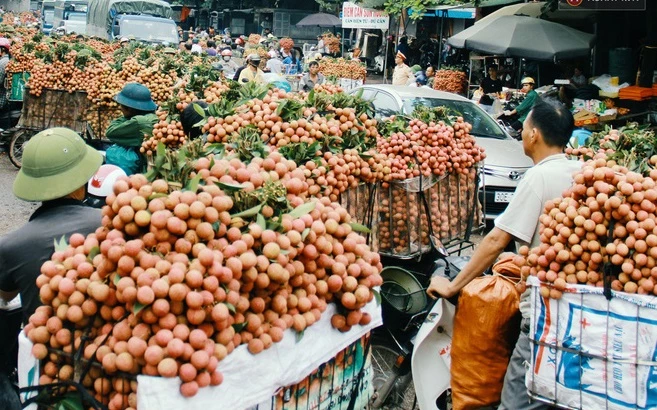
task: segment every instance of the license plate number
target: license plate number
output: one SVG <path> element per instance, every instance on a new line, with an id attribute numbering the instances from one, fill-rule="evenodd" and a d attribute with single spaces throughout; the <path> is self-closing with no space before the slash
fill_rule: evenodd
<path id="1" fill-rule="evenodd" d="M 494 201 L 494 202 L 499 203 L 508 203 L 511 201 L 515 194 L 515 192 L 495 192 Z"/>

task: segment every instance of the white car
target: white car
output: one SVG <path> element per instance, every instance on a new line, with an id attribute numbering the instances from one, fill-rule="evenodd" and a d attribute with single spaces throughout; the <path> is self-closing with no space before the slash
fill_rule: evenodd
<path id="1" fill-rule="evenodd" d="M 475 137 L 478 144 L 485 149 L 483 189 L 480 193 L 480 199 L 485 201 L 486 220 L 491 220 L 503 212 L 514 195 L 516 186 L 524 174 L 534 163 L 525 155 L 521 142 L 514 139 L 494 120 L 484 111 L 473 102 L 456 94 L 438 91 L 424 87 L 397 86 L 377 84 L 358 87 L 352 93 L 362 90 L 362 97 L 372 102 L 376 117 L 383 118 L 400 114 L 410 114 L 417 105 L 432 107 L 444 106 L 461 114 L 466 122 L 472 125 L 471 135 Z"/>

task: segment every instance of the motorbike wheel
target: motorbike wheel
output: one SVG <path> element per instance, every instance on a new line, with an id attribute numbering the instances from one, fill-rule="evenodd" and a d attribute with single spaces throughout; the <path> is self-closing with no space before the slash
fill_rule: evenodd
<path id="1" fill-rule="evenodd" d="M 388 383 L 394 383 L 382 404 L 376 408 L 388 410 L 414 410 L 418 409 L 411 374 L 399 375 L 394 371 L 394 366 L 396 361 L 400 354 L 399 348 L 391 341 L 386 340 L 374 339 L 372 343 L 372 358 L 374 397 L 377 398 L 377 392 Z M 396 378 L 391 381 L 390 378 Z"/>
<path id="2" fill-rule="evenodd" d="M 20 129 L 12 137 L 9 147 L 9 158 L 11 162 L 15 167 L 20 168 L 22 164 L 22 157 L 24 145 L 36 132 L 31 130 Z"/>

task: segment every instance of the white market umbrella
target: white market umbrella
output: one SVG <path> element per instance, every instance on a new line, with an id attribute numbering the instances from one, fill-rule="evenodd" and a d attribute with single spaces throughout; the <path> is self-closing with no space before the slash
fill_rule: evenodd
<path id="1" fill-rule="evenodd" d="M 502 16 L 513 15 L 524 15 L 530 17 L 538 18 L 541 14 L 541 9 L 547 2 L 531 2 L 529 3 L 520 3 L 507 6 L 499 9 L 475 22 L 475 25 L 480 24 L 488 24 L 492 21 Z"/>
<path id="2" fill-rule="evenodd" d="M 538 60 L 550 60 L 574 58 L 589 56 L 594 40 L 593 35 L 556 23 L 531 17 L 515 15 L 502 15 L 485 24 L 476 24 L 449 38 L 448 43 L 455 47 L 468 49 L 495 55 L 526 58 Z"/>

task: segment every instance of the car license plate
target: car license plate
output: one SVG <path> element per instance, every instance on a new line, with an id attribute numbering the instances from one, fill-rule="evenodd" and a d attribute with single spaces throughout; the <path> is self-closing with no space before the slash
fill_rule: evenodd
<path id="1" fill-rule="evenodd" d="M 508 203 L 511 201 L 515 194 L 515 192 L 495 192 L 494 202 L 499 203 Z"/>

